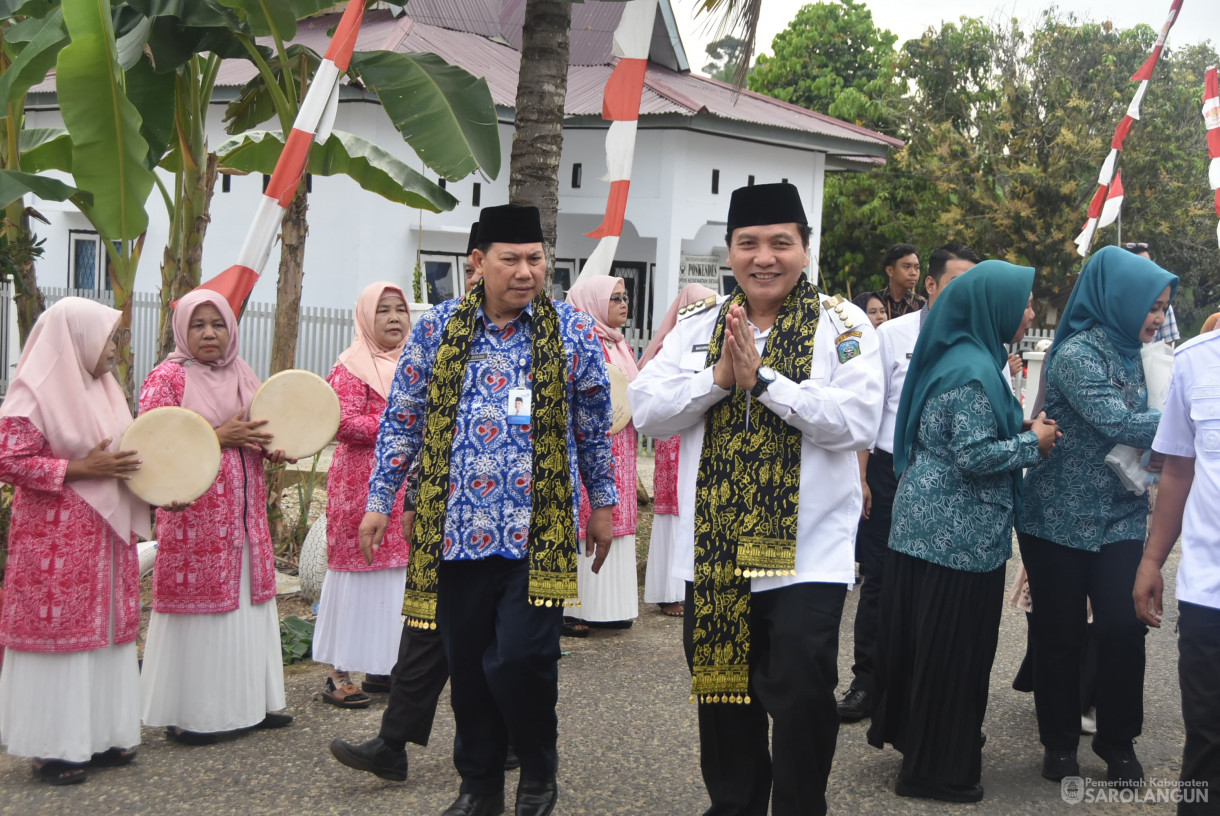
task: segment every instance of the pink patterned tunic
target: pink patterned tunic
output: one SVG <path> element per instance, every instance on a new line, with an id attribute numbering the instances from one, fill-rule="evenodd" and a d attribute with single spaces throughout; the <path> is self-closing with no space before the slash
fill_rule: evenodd
<path id="1" fill-rule="evenodd" d="M 638 515 L 636 451 L 638 435 L 633 423 L 629 423 L 623 430 L 611 437 L 611 448 L 614 459 L 614 477 L 619 499 L 613 510 L 613 527 L 612 536 L 635 535 Z M 582 483 L 578 536 L 582 549 L 586 533 L 586 524 L 592 512 L 587 493 Z"/>
<path id="2" fill-rule="evenodd" d="M 408 546 L 402 535 L 402 501 L 405 483 L 396 496 L 385 536 L 371 566 L 365 563 L 359 549 L 358 529 L 367 505 L 369 477 L 375 461 L 374 448 L 381 416 L 386 406 L 385 399 L 341 364 L 336 364 L 327 378 L 338 396 L 341 408 L 341 416 L 336 445 L 327 479 L 327 515 L 328 569 L 342 571 L 367 571 L 407 566 Z"/>
<path id="3" fill-rule="evenodd" d="M 19 416 L 0 419 L 0 479 L 15 486 L 6 574 L 6 596 L 0 623 L 0 643 L 25 652 L 74 652 L 109 647 L 111 592 L 116 592 L 114 644 L 135 641 L 139 626 L 139 569 L 134 535 L 126 546 L 106 521 L 64 482 L 68 461 L 55 458 L 46 439 L 32 422 Z M 112 552 L 116 568 L 112 587 L 111 572 Z"/>
<path id="4" fill-rule="evenodd" d="M 187 510 L 176 513 L 156 511 L 158 549 L 154 573 L 154 610 L 158 612 L 195 614 L 228 612 L 238 608 L 244 543 L 250 542 L 251 604 L 261 604 L 275 597 L 274 553 L 266 512 L 266 486 L 261 452 L 223 447 L 220 473 L 210 489 Z M 181 405 L 185 384 L 185 370 L 180 363 L 166 361 L 150 371 L 140 393 L 140 413 L 162 406 Z"/>
<path id="5" fill-rule="evenodd" d="M 676 435 L 669 439 L 655 441 L 654 498 L 654 514 L 667 515 L 678 515 L 677 497 L 678 463 L 680 436 Z"/>

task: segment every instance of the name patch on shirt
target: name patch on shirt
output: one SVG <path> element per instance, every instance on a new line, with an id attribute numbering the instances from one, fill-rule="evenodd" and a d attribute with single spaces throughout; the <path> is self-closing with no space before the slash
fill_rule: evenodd
<path id="1" fill-rule="evenodd" d="M 484 361 L 489 358 L 489 353 L 472 353 L 468 355 L 468 360 L 473 362 Z"/>
<path id="2" fill-rule="evenodd" d="M 855 339 L 848 339 L 837 344 L 837 350 L 838 358 L 840 363 L 845 363 L 851 359 L 860 356 L 861 352 L 859 341 Z"/>
<path id="3" fill-rule="evenodd" d="M 705 352 L 709 349 L 709 344 L 706 343 L 702 344 L 697 344 L 692 346 L 691 351 L 694 352 Z"/>

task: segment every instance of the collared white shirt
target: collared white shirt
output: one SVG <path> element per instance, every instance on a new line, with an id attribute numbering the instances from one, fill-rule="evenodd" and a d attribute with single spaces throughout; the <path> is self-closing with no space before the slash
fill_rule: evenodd
<path id="1" fill-rule="evenodd" d="M 904 383 L 925 313 L 921 310 L 886 321 L 877 329 L 883 377 L 884 395 L 883 413 L 875 447 L 888 453 L 893 453 L 897 414 Z"/>
<path id="2" fill-rule="evenodd" d="M 752 591 L 760 592 L 799 582 L 854 583 L 854 542 L 862 504 L 857 452 L 870 446 L 875 438 L 881 414 L 882 385 L 876 333 L 862 311 L 848 303 L 842 309 L 860 353 L 841 362 L 836 343 L 846 328 L 833 317 L 826 297 L 815 340 L 809 377 L 799 382 L 780 376 L 753 405 L 752 411 L 772 410 L 802 434 L 795 576 L 752 578 Z M 637 430 L 660 439 L 681 434 L 678 483 L 678 524 L 672 562 L 673 576 L 686 582 L 694 579 L 694 526 L 695 492 L 707 410 L 731 393 L 715 385 L 712 367 L 705 368 L 708 344 L 720 309 L 710 308 L 680 319 L 660 351 L 629 386 L 628 396 Z M 755 344 L 761 354 L 769 333 L 754 329 Z"/>
<path id="3" fill-rule="evenodd" d="M 1209 332 L 1183 344 L 1175 353 L 1173 374 L 1168 397 L 1153 445 L 1154 452 L 1195 459 L 1193 483 L 1185 507 L 1181 540 L 1182 552 L 1177 574 L 1176 595 L 1179 600 L 1220 610 L 1220 332 Z"/>

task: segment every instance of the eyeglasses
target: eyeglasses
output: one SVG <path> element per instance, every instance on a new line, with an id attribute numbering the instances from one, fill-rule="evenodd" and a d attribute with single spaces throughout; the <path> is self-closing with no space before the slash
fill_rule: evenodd
<path id="1" fill-rule="evenodd" d="M 613 303 L 619 303 L 628 304 L 630 301 L 630 297 L 625 294 L 616 294 L 610 296 L 609 300 Z"/>
<path id="2" fill-rule="evenodd" d="M 1139 251 L 1144 251 L 1149 249 L 1149 244 L 1144 242 L 1135 243 L 1133 242 L 1124 243 L 1124 248 L 1128 250 Z"/>

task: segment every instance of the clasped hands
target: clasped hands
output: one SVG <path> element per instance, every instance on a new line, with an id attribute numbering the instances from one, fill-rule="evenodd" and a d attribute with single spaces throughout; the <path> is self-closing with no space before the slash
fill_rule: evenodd
<path id="1" fill-rule="evenodd" d="M 726 320 L 725 334 L 721 356 L 713 367 L 713 378 L 716 386 L 729 391 L 735 386 L 751 392 L 757 382 L 757 372 L 762 362 L 761 357 L 755 345 L 754 338 L 744 308 L 738 305 L 732 305 Z"/>

